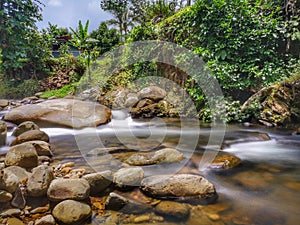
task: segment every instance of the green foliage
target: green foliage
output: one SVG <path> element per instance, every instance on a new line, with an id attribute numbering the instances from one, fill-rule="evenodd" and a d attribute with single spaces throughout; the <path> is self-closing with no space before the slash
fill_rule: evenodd
<path id="1" fill-rule="evenodd" d="M 33 79 L 24 80 L 23 82 L 16 82 L 8 81 L 4 79 L 3 78 L 0 87 L 1 91 L 0 92 L 0 96 L 4 98 L 11 99 L 24 99 L 22 98 L 31 96 L 40 91 L 40 89 L 41 89 L 38 81 Z"/>
<path id="2" fill-rule="evenodd" d="M 131 34 L 130 41 L 144 40 L 156 38 L 160 40 L 170 41 L 191 49 L 197 54 L 202 57 L 218 80 L 223 90 L 228 94 L 241 90 L 255 91 L 262 87 L 270 84 L 285 77 L 289 76 L 289 71 L 296 60 L 291 56 L 280 51 L 279 44 L 286 38 L 281 29 L 282 21 L 288 19 L 283 17 L 281 12 L 282 6 L 280 2 L 268 2 L 245 0 L 198 0 L 193 6 L 185 8 L 178 13 L 164 20 L 157 25 L 150 25 L 146 27 L 136 27 Z M 190 90 L 192 95 L 198 95 L 195 93 L 199 92 L 197 99 L 202 99 L 202 94 L 197 90 Z M 298 23 L 293 20 L 295 27 Z"/>
<path id="3" fill-rule="evenodd" d="M 41 19 L 41 13 L 40 15 L 41 5 L 40 1 L 36 0 L 7 0 L 1 2 L 0 7 L 0 40 L 2 52 L 2 61 L 3 59 L 2 68 L 3 72 L 8 79 L 15 78 L 15 73 L 18 73 L 23 66 L 24 59 L 31 59 L 32 55 L 28 54 L 28 50 L 31 48 L 28 45 L 35 42 L 36 37 L 32 38 L 32 34 L 36 32 L 35 22 Z M 37 55 L 40 53 L 38 52 L 33 55 Z M 40 43 L 36 43 L 37 46 Z M 37 50 L 38 48 L 34 49 Z"/>
<path id="4" fill-rule="evenodd" d="M 53 97 L 53 96 L 58 98 L 62 98 L 70 94 L 70 93 L 74 93 L 76 88 L 77 83 L 73 83 L 69 84 L 61 88 L 62 89 L 47 91 L 45 92 L 39 97 L 47 99 L 48 98 Z"/>
<path id="5" fill-rule="evenodd" d="M 100 7 L 105 11 L 110 12 L 113 16 L 114 18 L 106 22 L 112 25 L 117 25 L 122 38 L 123 37 L 127 38 L 126 37 L 130 28 L 133 24 L 132 18 L 130 15 L 129 5 L 129 1 L 125 0 L 101 0 Z"/>
<path id="6" fill-rule="evenodd" d="M 105 22 L 102 22 L 99 26 L 97 30 L 95 30 L 90 33 L 90 37 L 97 40 L 97 42 L 93 44 L 93 47 L 96 48 L 99 53 L 102 54 L 108 51 L 118 44 L 119 44 L 120 36 L 119 32 L 115 29 L 114 28 L 110 29 Z"/>

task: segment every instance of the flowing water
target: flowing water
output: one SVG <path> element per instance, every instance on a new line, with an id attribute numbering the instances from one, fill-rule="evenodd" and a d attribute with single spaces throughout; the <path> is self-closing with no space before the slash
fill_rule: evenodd
<path id="1" fill-rule="evenodd" d="M 200 125 L 196 120 L 188 120 L 184 122 L 174 119 L 133 120 L 119 110 L 113 113 L 114 118 L 109 124 L 96 128 L 89 128 L 78 130 L 59 128 L 44 128 L 43 130 L 49 134 L 54 148 L 55 158 L 61 163 L 74 161 L 77 168 L 84 168 L 88 171 L 102 171 L 107 169 L 116 170 L 128 156 L 140 151 L 147 151 L 164 147 L 175 147 L 185 154 L 187 159 L 175 165 L 148 166 L 144 168 L 146 175 L 154 175 L 162 173 L 175 173 L 184 169 L 193 173 L 198 173 L 203 175 L 216 186 L 216 190 L 219 196 L 217 203 L 206 206 L 194 206 L 189 218 L 183 221 L 171 221 L 165 224 L 229 224 L 294 225 L 299 224 L 300 218 L 300 136 L 292 134 L 291 130 L 257 127 L 227 126 L 222 146 L 218 146 L 209 142 L 211 131 L 210 126 Z M 239 157 L 242 161 L 237 167 L 227 170 L 218 170 L 198 168 L 200 162 L 199 158 L 206 149 L 220 150 Z M 95 217 L 91 224 L 101 224 L 99 218 Z M 95 147 L 99 150 L 97 154 L 89 154 Z M 223 130 L 213 130 L 220 133 L 219 137 L 222 137 Z M 104 149 L 109 151 L 98 153 Z M 270 139 L 266 140 L 269 135 Z"/>

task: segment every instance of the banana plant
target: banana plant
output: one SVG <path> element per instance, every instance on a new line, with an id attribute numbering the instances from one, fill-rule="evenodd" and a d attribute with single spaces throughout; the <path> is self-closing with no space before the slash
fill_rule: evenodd
<path id="1" fill-rule="evenodd" d="M 92 59 L 92 53 L 93 47 L 96 42 L 98 42 L 98 40 L 91 38 L 90 37 L 88 32 L 89 24 L 89 20 L 86 21 L 85 26 L 84 27 L 80 19 L 79 22 L 78 27 L 75 31 L 73 28 L 70 28 L 70 29 L 73 34 L 73 41 L 72 43 L 74 47 L 78 48 L 78 49 L 83 57 L 84 58 L 86 59 L 86 64 L 88 68 L 88 79 L 91 80 L 90 70 L 90 66 Z"/>

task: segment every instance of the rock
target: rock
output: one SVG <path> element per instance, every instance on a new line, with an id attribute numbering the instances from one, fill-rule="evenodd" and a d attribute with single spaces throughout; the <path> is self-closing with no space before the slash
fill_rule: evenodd
<path id="1" fill-rule="evenodd" d="M 173 175 L 160 175 L 148 177 L 142 180 L 141 185 L 141 190 L 146 194 L 155 198 L 176 198 L 183 201 L 188 201 L 192 203 L 198 203 L 205 204 L 210 203 L 216 200 L 217 196 L 214 185 L 202 176 L 187 174 L 177 174 Z"/>
<path id="2" fill-rule="evenodd" d="M 118 89 L 120 90 L 117 90 L 113 92 L 112 91 L 113 96 L 112 109 L 120 109 L 124 108 L 124 103 L 126 96 L 126 92 L 122 89 Z"/>
<path id="3" fill-rule="evenodd" d="M 14 194 L 14 196 L 11 202 L 11 206 L 15 207 L 13 208 L 24 209 L 25 207 L 27 202 L 26 201 L 27 198 L 26 189 L 24 186 L 25 185 L 18 185 L 18 186 Z"/>
<path id="4" fill-rule="evenodd" d="M 161 201 L 155 208 L 155 212 L 156 212 L 163 215 L 170 216 L 183 220 L 187 218 L 189 215 L 190 210 L 188 206 L 188 205 L 171 201 Z"/>
<path id="5" fill-rule="evenodd" d="M 47 193 L 49 200 L 56 202 L 68 199 L 75 200 L 84 200 L 88 198 L 89 196 L 90 191 L 90 187 L 88 181 L 84 179 L 64 179 L 60 178 L 52 181 L 47 192 Z"/>
<path id="6" fill-rule="evenodd" d="M 36 140 L 40 141 L 49 142 L 49 137 L 45 132 L 38 130 L 32 130 L 25 132 L 18 136 L 15 140 L 11 142 L 10 146 L 14 146 L 15 145 L 20 144 L 31 141 L 36 141 Z"/>
<path id="7" fill-rule="evenodd" d="M 140 167 L 128 167 L 126 168 L 122 168 L 115 173 L 114 173 L 113 177 L 113 181 L 117 187 L 122 188 L 127 188 L 131 186 L 139 186 L 141 181 L 142 180 L 144 176 L 144 172 L 142 168 Z"/>
<path id="8" fill-rule="evenodd" d="M 300 90 L 299 79 L 294 81 L 287 81 L 272 85 L 273 86 L 265 87 L 257 92 L 246 101 L 243 105 L 242 110 L 248 113 L 252 113 L 251 117 L 252 116 L 263 125 L 268 127 L 277 126 L 284 126 L 293 125 L 300 121 L 300 109 L 299 107 L 300 103 L 299 98 Z"/>
<path id="9" fill-rule="evenodd" d="M 0 216 L 5 218 L 6 217 L 15 217 L 13 216 L 18 217 L 21 215 L 22 211 L 19 209 L 8 209 L 4 211 L 0 214 Z"/>
<path id="10" fill-rule="evenodd" d="M 111 115 L 111 111 L 106 107 L 102 105 L 90 102 L 86 102 L 78 100 L 70 99 L 57 99 L 53 100 L 48 100 L 44 102 L 37 104 L 25 105 L 14 109 L 9 112 L 5 115 L 4 120 L 13 122 L 17 124 L 27 121 L 32 121 L 38 123 L 53 125 L 65 126 L 75 128 L 79 128 L 93 126 L 98 126 L 107 123 L 110 119 Z"/>
<path id="11" fill-rule="evenodd" d="M 0 146 L 2 146 L 6 145 L 7 131 L 7 126 L 5 122 L 0 120 Z"/>
<path id="12" fill-rule="evenodd" d="M 12 200 L 13 197 L 12 194 L 3 190 L 0 190 L 0 203 L 6 203 Z"/>
<path id="13" fill-rule="evenodd" d="M 44 141 L 30 141 L 26 143 L 31 144 L 35 147 L 36 153 L 37 151 L 38 156 L 45 156 L 52 157 L 53 155 L 53 154 L 51 150 L 51 145 L 48 143 Z"/>
<path id="14" fill-rule="evenodd" d="M 154 152 L 144 153 L 139 153 L 135 154 L 128 158 L 125 162 L 130 165 L 137 166 L 149 165 L 161 163 L 171 163 L 178 162 L 182 161 L 185 157 L 182 153 L 175 149 L 167 148 Z"/>
<path id="15" fill-rule="evenodd" d="M 90 188 L 90 194 L 93 195 L 99 194 L 109 187 L 112 183 L 112 172 L 110 171 L 104 171 L 102 172 L 94 173 L 85 175 L 84 174 L 83 179 L 85 179 L 89 182 Z"/>
<path id="16" fill-rule="evenodd" d="M 144 87 L 141 91 L 140 90 L 138 94 L 141 100 L 145 98 L 150 99 L 157 102 L 165 98 L 167 94 L 165 90 L 161 89 L 160 87 L 154 86 L 150 86 L 145 88 Z"/>
<path id="17" fill-rule="evenodd" d="M 215 158 L 212 163 L 211 163 L 209 167 L 212 169 L 229 169 L 235 167 L 240 164 L 241 161 L 242 160 L 237 157 L 236 156 L 225 153 L 219 153 Z"/>
<path id="18" fill-rule="evenodd" d="M 31 130 L 40 130 L 40 129 L 34 122 L 30 121 L 26 121 L 22 123 L 13 131 L 12 135 L 16 137 L 22 134 L 23 133 L 24 133 Z"/>
<path id="19" fill-rule="evenodd" d="M 131 200 L 128 199 L 116 193 L 112 192 L 111 192 L 108 197 L 105 204 L 105 209 L 110 210 L 119 211 L 124 213 L 133 214 L 139 214 L 144 213 L 151 210 L 153 208 L 150 206 L 141 204 L 135 201 Z"/>
<path id="20" fill-rule="evenodd" d="M 86 100 L 92 100 L 92 101 L 96 100 L 100 92 L 100 91 L 94 88 L 89 89 L 83 91 L 83 92 L 79 94 L 79 98 Z"/>
<path id="21" fill-rule="evenodd" d="M 54 217 L 51 215 L 47 215 L 45 216 L 44 216 L 41 218 L 35 221 L 34 225 L 55 225 L 56 223 Z"/>
<path id="22" fill-rule="evenodd" d="M 24 223 L 20 220 L 16 218 L 9 218 L 6 223 L 6 225 L 24 225 Z"/>
<path id="23" fill-rule="evenodd" d="M 209 163 L 208 167 L 213 170 L 219 171 L 221 170 L 225 170 L 233 168 L 237 166 L 241 163 L 241 159 L 235 156 L 225 152 L 219 151 L 218 153 L 212 161 L 212 162 Z M 203 158 L 204 154 L 199 152 L 195 152 L 193 155 L 192 159 L 191 157 L 191 163 L 192 161 L 194 165 L 199 165 L 201 161 Z"/>
<path id="24" fill-rule="evenodd" d="M 157 103 L 152 104 L 141 107 L 139 107 L 141 100 L 137 105 L 136 107 L 132 108 L 131 107 L 130 113 L 132 118 L 144 118 L 163 117 L 178 117 L 179 115 L 179 113 L 177 109 L 175 109 L 171 103 L 167 101 L 163 100 Z"/>
<path id="25" fill-rule="evenodd" d="M 54 178 L 54 175 L 51 168 L 50 167 L 45 165 L 42 165 L 37 167 L 32 170 L 32 174 L 29 179 L 27 183 L 27 192 L 29 196 L 36 197 L 40 197 L 46 195 L 47 193 L 48 188 L 51 182 Z"/>
<path id="26" fill-rule="evenodd" d="M 128 95 L 127 93 L 126 99 L 124 104 L 126 108 L 134 107 L 137 103 L 138 103 L 139 99 L 138 95 L 135 93 L 129 93 Z"/>
<path id="27" fill-rule="evenodd" d="M 0 99 L 0 107 L 4 108 L 8 106 L 9 106 L 9 101 L 5 99 Z"/>
<path id="28" fill-rule="evenodd" d="M 6 157 L 5 162 L 6 166 L 19 166 L 25 168 L 32 168 L 37 166 L 38 164 L 38 156 L 33 144 L 24 143 L 22 144 L 16 145 L 10 148 L 6 155 Z"/>
<path id="29" fill-rule="evenodd" d="M 27 179 L 31 175 L 25 171 L 23 168 L 12 166 L 13 167 L 8 167 L 0 171 L 0 189 L 3 189 L 11 193 L 14 193 L 18 187 L 20 182 Z"/>
<path id="30" fill-rule="evenodd" d="M 92 211 L 90 206 L 84 203 L 79 202 L 72 200 L 66 200 L 56 205 L 52 212 L 53 215 L 55 219 L 63 223 L 64 224 L 83 224 L 83 221 L 87 220 L 91 215 Z"/>

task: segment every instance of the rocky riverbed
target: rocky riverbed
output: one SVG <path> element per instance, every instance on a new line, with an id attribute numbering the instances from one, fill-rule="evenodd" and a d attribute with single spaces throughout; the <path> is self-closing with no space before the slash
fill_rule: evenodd
<path id="1" fill-rule="evenodd" d="M 169 132 L 161 142 L 147 140 L 147 129 L 159 134 L 163 126 L 158 122 L 140 121 L 130 128 L 141 136 L 135 142 L 128 134 L 129 130 L 122 131 L 123 127 L 111 127 L 116 121 L 99 128 L 91 135 L 88 129 L 72 130 L 80 133 L 78 138 L 67 133 L 73 131 L 61 127 L 60 133 L 56 133 L 57 123 L 52 124 L 53 132 L 45 120 L 38 119 L 28 122 L 26 118 L 17 121 L 19 125 L 1 121 L 0 133 L 5 141 L 4 151 L 0 159 L 0 224 L 29 224 L 33 225 L 56 224 L 163 224 L 167 225 L 184 224 L 192 225 L 205 224 L 246 224 L 282 224 L 293 225 L 298 219 L 296 212 L 299 195 L 294 193 L 300 189 L 297 173 L 300 169 L 297 165 L 299 141 L 296 134 L 289 139 L 282 139 L 280 132 L 271 136 L 254 128 L 247 128 L 228 130 L 221 147 L 226 151 L 222 151 L 216 146 L 207 146 L 210 130 L 203 127 L 193 153 L 189 152 L 191 140 L 185 135 L 186 145 L 178 145 L 180 134 L 184 132 L 193 133 L 197 125 L 192 120 L 184 131 L 176 119 L 166 121 Z M 206 148 L 218 150 L 218 155 L 209 163 L 207 171 L 199 171 L 198 166 L 204 156 Z M 268 152 L 268 146 L 276 151 L 253 162 L 252 150 L 259 156 L 262 152 Z M 288 147 L 284 154 L 275 150 L 281 142 Z M 279 210 L 276 201 L 286 205 L 285 209 Z M 113 129 L 121 129 L 116 137 Z M 102 146 L 98 145 L 97 138 L 101 138 Z M 239 146 L 237 151 L 230 146 Z M 63 105 L 55 103 L 57 109 Z M 263 148 L 257 144 L 266 143 Z M 247 147 L 242 143 L 252 143 Z M 13 106 L 10 101 L 9 106 Z"/>

